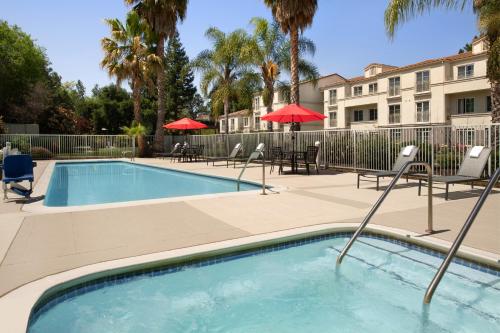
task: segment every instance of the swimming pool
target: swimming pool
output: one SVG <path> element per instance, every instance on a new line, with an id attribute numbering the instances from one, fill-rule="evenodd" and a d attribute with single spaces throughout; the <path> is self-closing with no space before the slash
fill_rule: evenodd
<path id="1" fill-rule="evenodd" d="M 453 263 L 439 286 L 430 306 L 423 305 L 423 297 L 426 287 L 442 259 L 435 253 L 410 244 L 373 235 L 360 237 L 340 267 L 335 265 L 336 256 L 347 240 L 347 233 L 312 238 L 195 262 L 123 274 L 85 283 L 51 296 L 38 304 L 32 313 L 28 333 L 57 332 L 134 332 L 138 333 L 173 332 L 429 332 L 497 332 L 500 325 L 500 273 L 491 269 L 476 269 L 469 263 Z"/>
<path id="2" fill-rule="evenodd" d="M 44 206 L 55 207 L 85 205 L 164 198 L 230 192 L 236 192 L 236 180 L 202 175 L 185 172 L 118 161 L 107 161 L 105 162 L 84 162 L 56 163 L 51 178 L 44 202 Z M 242 181 L 240 191 L 257 190 L 259 185 Z"/>

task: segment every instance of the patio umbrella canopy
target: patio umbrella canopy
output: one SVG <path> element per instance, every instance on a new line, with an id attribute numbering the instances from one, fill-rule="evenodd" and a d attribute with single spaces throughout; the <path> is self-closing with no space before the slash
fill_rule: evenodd
<path id="1" fill-rule="evenodd" d="M 164 125 L 163 127 L 167 129 L 185 130 L 200 129 L 207 128 L 208 126 L 200 122 L 198 122 L 189 118 L 183 118 L 181 119 Z"/>
<path id="2" fill-rule="evenodd" d="M 260 118 L 263 120 L 282 123 L 292 123 L 318 121 L 322 120 L 326 118 L 323 114 L 313 111 L 296 104 L 290 104 L 278 110 L 265 115 Z"/>

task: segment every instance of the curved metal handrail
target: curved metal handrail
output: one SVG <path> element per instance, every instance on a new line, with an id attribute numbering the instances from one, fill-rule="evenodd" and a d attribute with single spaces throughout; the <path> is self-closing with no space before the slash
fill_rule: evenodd
<path id="1" fill-rule="evenodd" d="M 498 168 L 493 175 L 476 203 L 467 219 L 457 237 L 453 243 L 447 255 L 427 289 L 424 298 L 424 303 L 428 304 L 431 302 L 433 295 L 442 278 L 464 239 L 488 196 L 491 192 L 493 188 L 500 178 L 500 168 Z"/>
<path id="2" fill-rule="evenodd" d="M 253 159 L 257 159 L 262 156 L 262 195 L 266 194 L 265 189 L 266 191 L 265 178 L 265 164 L 264 147 L 265 147 L 263 143 L 261 143 L 254 152 L 251 153 L 240 173 L 237 179 L 237 191 L 240 191 L 240 186 L 241 178 L 248 165 Z"/>
<path id="3" fill-rule="evenodd" d="M 433 198 L 432 191 L 432 170 L 431 166 L 427 163 L 423 162 L 415 162 L 411 161 L 406 163 L 392 180 L 386 189 L 365 218 L 341 252 L 337 258 L 337 265 L 340 265 L 345 255 L 346 255 L 350 248 L 374 215 L 389 193 L 393 189 L 397 182 L 400 178 L 410 167 L 415 166 L 424 166 L 426 169 L 428 177 L 428 228 L 425 232 L 432 233 L 433 231 L 433 207 L 432 202 Z"/>

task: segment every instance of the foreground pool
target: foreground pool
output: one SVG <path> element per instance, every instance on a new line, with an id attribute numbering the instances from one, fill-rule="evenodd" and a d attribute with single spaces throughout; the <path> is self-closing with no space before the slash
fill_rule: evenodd
<path id="1" fill-rule="evenodd" d="M 173 332 L 426 332 L 497 332 L 500 325 L 500 280 L 497 271 L 484 272 L 457 264 L 452 264 L 437 291 L 430 306 L 424 306 L 422 301 L 425 289 L 441 260 L 405 243 L 366 237 L 361 237 L 339 268 L 335 264 L 336 256 L 347 240 L 345 234 L 306 240 L 306 242 L 288 244 L 246 253 L 152 271 L 137 272 L 133 275 L 121 275 L 75 287 L 66 292 L 54 295 L 37 306 L 30 320 L 29 333 L 88 332 L 132 332 L 136 333 Z"/>
<path id="2" fill-rule="evenodd" d="M 236 192 L 236 181 L 217 177 L 213 177 L 131 163 L 114 161 L 108 162 L 56 163 L 54 169 L 43 205 L 54 207 L 110 203 L 128 201 L 164 198 L 230 192 Z M 258 189 L 259 185 L 241 182 L 241 191 Z"/>

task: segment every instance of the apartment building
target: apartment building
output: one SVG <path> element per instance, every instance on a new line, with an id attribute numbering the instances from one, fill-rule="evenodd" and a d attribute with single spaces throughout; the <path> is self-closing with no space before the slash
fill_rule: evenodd
<path id="1" fill-rule="evenodd" d="M 322 88 L 325 115 L 324 128 L 338 128 L 367 129 L 379 127 L 393 127 L 448 124 L 461 125 L 478 125 L 491 123 L 491 111 L 490 84 L 486 77 L 487 45 L 485 38 L 473 40 L 472 51 L 436 59 L 432 59 L 401 67 L 372 63 L 365 68 L 363 76 L 340 80 Z"/>
<path id="2" fill-rule="evenodd" d="M 228 117 L 229 119 L 229 133 L 247 133 L 252 131 L 252 112 L 246 108 L 245 110 L 241 110 L 236 112 L 230 113 Z M 219 118 L 219 125 L 220 133 L 225 133 L 225 124 L 226 120 L 224 115 Z"/>
<path id="3" fill-rule="evenodd" d="M 300 83 L 299 88 L 300 104 L 305 107 L 320 113 L 324 113 L 323 98 L 323 90 L 325 87 L 333 85 L 340 81 L 344 81 L 346 80 L 337 74 L 332 74 L 326 76 L 320 77 L 315 83 L 311 81 L 305 81 Z M 253 107 L 253 131 L 267 131 L 268 127 L 267 121 L 261 121 L 261 117 L 267 114 L 267 109 L 263 102 L 263 98 L 261 94 L 257 94 L 254 96 Z M 273 112 L 283 107 L 287 104 L 283 96 L 280 92 L 275 92 L 273 100 Z M 320 121 L 301 124 L 301 130 L 305 131 L 310 130 L 318 130 L 323 129 L 323 122 Z M 290 125 L 288 124 L 273 123 L 273 131 L 289 131 Z"/>

